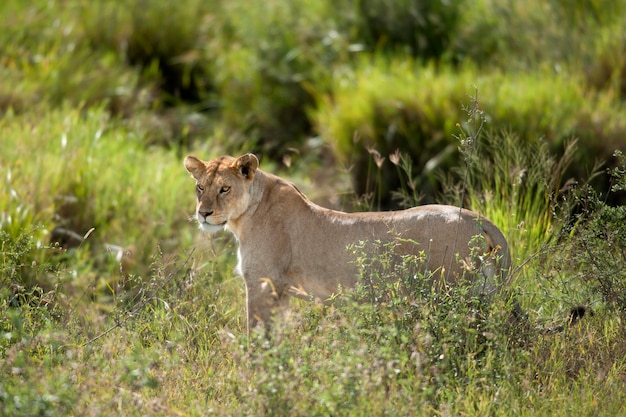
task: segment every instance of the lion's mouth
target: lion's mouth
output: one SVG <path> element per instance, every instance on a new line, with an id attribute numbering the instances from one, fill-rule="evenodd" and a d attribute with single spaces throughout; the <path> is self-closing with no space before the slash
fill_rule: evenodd
<path id="1" fill-rule="evenodd" d="M 214 232 L 221 230 L 226 226 L 227 220 L 218 223 L 213 221 L 208 217 L 203 216 L 197 213 L 196 216 L 199 226 L 201 230 L 213 233 Z"/>
<path id="2" fill-rule="evenodd" d="M 206 222 L 199 223 L 199 225 L 201 230 L 206 232 L 213 233 L 224 229 L 226 222 L 223 222 L 218 224 L 214 224 Z"/>
<path id="3" fill-rule="evenodd" d="M 211 225 L 218 226 L 225 226 L 227 222 L 225 219 L 223 222 L 215 223 L 207 221 L 206 222 Z"/>

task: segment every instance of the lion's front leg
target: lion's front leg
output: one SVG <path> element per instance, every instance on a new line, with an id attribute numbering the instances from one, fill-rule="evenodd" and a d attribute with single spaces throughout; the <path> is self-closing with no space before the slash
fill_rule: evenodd
<path id="1" fill-rule="evenodd" d="M 274 284 L 270 278 L 249 279 L 246 276 L 247 304 L 248 333 L 262 323 L 267 331 L 271 323 L 273 312 L 278 309 L 283 309 L 287 307 L 289 302 L 288 295 Z"/>

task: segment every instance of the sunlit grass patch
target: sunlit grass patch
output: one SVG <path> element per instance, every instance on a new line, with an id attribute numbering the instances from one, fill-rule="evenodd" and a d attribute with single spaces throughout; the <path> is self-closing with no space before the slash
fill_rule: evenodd
<path id="1" fill-rule="evenodd" d="M 545 140 L 547 149 L 561 153 L 572 138 L 578 138 L 578 150 L 574 157 L 578 163 L 588 151 L 607 156 L 614 150 L 615 138 L 626 132 L 626 125 L 619 119 L 624 107 L 612 98 L 612 94 L 604 92 L 589 94 L 579 76 L 539 70 L 513 74 L 497 71 L 480 70 L 469 64 L 460 69 L 444 65 L 425 66 L 405 57 L 389 57 L 378 54 L 361 60 L 350 70 L 336 75 L 329 93 L 317 95 L 317 107 L 310 112 L 319 133 L 332 147 L 340 163 L 351 171 L 355 192 L 359 195 L 369 193 L 380 194 L 383 208 L 390 205 L 391 191 L 400 187 L 397 169 L 388 161 L 397 150 L 410 156 L 414 169 L 414 183 L 426 202 L 432 202 L 441 185 L 436 173 L 454 168 L 459 156 L 455 136 L 459 133 L 458 124 L 464 124 L 467 118 L 463 107 L 469 107 L 475 91 L 479 91 L 478 101 L 485 120 L 484 131 L 496 135 L 504 131 L 512 132 L 520 143 L 531 144 Z M 581 163 L 570 167 L 570 173 L 580 178 L 593 168 Z M 379 153 L 382 161 L 377 174 L 370 153 Z"/>
<path id="2" fill-rule="evenodd" d="M 187 178 L 181 174 L 179 160 L 175 152 L 156 148 L 146 152 L 139 138 L 132 132 L 114 122 L 102 111 L 82 112 L 70 109 L 63 111 L 52 111 L 43 115 L 18 115 L 2 120 L 4 134 L 1 140 L 4 151 L 0 160 L 4 196 L 2 202 L 7 210 L 2 218 L 2 229 L 15 238 L 30 225 L 42 225 L 38 237 L 40 246 L 59 244 L 64 249 L 83 247 L 91 249 L 91 264 L 111 265 L 110 273 L 119 275 L 120 261 L 124 258 L 125 274 L 146 272 L 151 259 L 161 252 L 173 254 L 192 234 L 172 234 L 176 230 L 188 224 L 187 217 L 193 208 L 193 199 L 189 199 L 189 205 L 183 206 L 188 186 Z"/>

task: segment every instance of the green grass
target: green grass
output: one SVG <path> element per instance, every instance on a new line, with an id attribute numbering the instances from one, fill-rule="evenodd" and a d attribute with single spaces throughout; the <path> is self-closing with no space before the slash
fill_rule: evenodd
<path id="1" fill-rule="evenodd" d="M 234 302 L 221 300 L 203 285 L 195 285 L 191 291 L 163 291 L 163 299 L 150 304 L 141 314 L 86 347 L 75 344 L 85 329 L 73 320 L 64 331 L 41 325 L 35 337 L 29 337 L 27 329 L 21 329 L 20 340 L 3 355 L 3 378 L 0 394 L 5 415 L 31 415 L 53 409 L 57 413 L 89 415 L 205 415 L 209 410 L 218 415 L 328 415 L 392 415 L 449 413 L 464 415 L 511 415 L 570 415 L 574 411 L 598 415 L 615 415 L 623 411 L 623 331 L 620 321 L 600 313 L 566 334 L 542 335 L 530 330 L 525 336 L 533 338 L 514 345 L 507 336 L 517 332 L 499 329 L 507 320 L 496 308 L 485 322 L 484 334 L 470 332 L 477 324 L 460 315 L 445 314 L 439 328 L 418 327 L 401 329 L 388 325 L 373 326 L 362 319 L 368 314 L 366 307 L 348 306 L 333 309 L 305 308 L 276 333 L 271 344 L 259 335 L 254 349 L 247 348 L 249 342 L 241 336 L 242 326 L 230 319 L 224 320 L 219 311 Z M 42 318 L 28 316 L 28 308 L 21 308 L 26 321 Z M 223 294 L 232 298 L 242 294 Z"/>
<path id="2" fill-rule="evenodd" d="M 197 416 L 214 415 L 526 415 L 530 416 L 619 415 L 626 413 L 624 322 L 624 159 L 609 156 L 624 145 L 624 1 L 528 2 L 481 0 L 469 7 L 416 1 L 390 2 L 365 1 L 340 6 L 328 0 L 270 1 L 261 6 L 242 1 L 167 0 L 147 9 L 142 1 L 9 1 L 0 4 L 0 133 L 0 416 L 64 415 Z M 267 339 L 261 334 L 246 336 L 244 282 L 234 274 L 236 243 L 225 234 L 203 237 L 189 218 L 194 209 L 193 183 L 182 167 L 182 156 L 192 152 L 204 158 L 245 151 L 259 151 L 264 169 L 286 175 L 318 200 L 350 208 L 365 199 L 347 190 L 349 181 L 368 176 L 369 208 L 396 194 L 413 206 L 423 197 L 441 202 L 463 203 L 495 221 L 508 237 L 516 270 L 511 288 L 488 303 L 474 299 L 464 286 L 442 293 L 433 291 L 408 270 L 376 272 L 364 267 L 364 279 L 397 278 L 379 283 L 381 306 L 352 302 L 372 293 L 339 294 L 331 307 L 296 301 L 286 321 Z M 612 168 L 612 184 L 601 174 L 591 184 L 606 183 L 596 190 L 583 187 L 597 155 Z M 596 313 L 562 332 L 548 331 L 565 323 L 570 307 L 587 304 Z M 529 317 L 514 326 L 509 312 L 516 301 Z M 396 19 L 429 7 L 429 20 Z M 478 117 L 467 120 L 478 88 Z M 378 170 L 374 149 L 385 159 Z M 374 5 L 382 18 L 364 12 Z M 361 256 L 363 266 L 379 261 Z M 475 121 L 486 120 L 479 135 Z"/>
<path id="3" fill-rule="evenodd" d="M 466 119 L 464 107 L 470 107 L 475 90 L 479 91 L 478 100 L 485 119 L 484 130 L 496 135 L 503 131 L 514 132 L 518 141 L 525 143 L 546 142 L 546 150 L 562 152 L 571 138 L 578 138 L 577 164 L 570 165 L 568 174 L 580 178 L 590 173 L 589 158 L 581 157 L 592 152 L 602 159 L 610 157 L 626 127 L 620 120 L 624 109 L 622 104 L 612 100 L 612 94 L 589 92 L 580 78 L 541 70 L 521 73 L 489 72 L 467 65 L 461 70 L 443 66 L 424 66 L 411 59 L 377 55 L 363 60 L 351 71 L 336 77 L 332 92 L 318 97 L 319 105 L 312 113 L 318 129 L 331 145 L 341 164 L 352 169 L 352 175 L 357 193 L 371 192 L 380 187 L 384 196 L 390 198 L 390 191 L 400 186 L 397 170 L 387 159 L 397 150 L 408 155 L 422 173 L 415 176 L 415 185 L 425 197 L 424 202 L 432 202 L 440 186 L 435 170 L 448 171 L 459 158 L 455 136 Z M 388 161 L 383 161 L 382 182 L 369 176 L 371 148 L 377 151 Z"/>
<path id="4" fill-rule="evenodd" d="M 110 120 L 106 112 L 93 110 L 85 114 L 69 109 L 48 112 L 43 118 L 30 113 L 4 118 L 1 123 L 4 134 L 0 142 L 5 151 L 0 159 L 3 182 L 2 195 L 3 209 L 2 228 L 13 240 L 36 225 L 42 226 L 35 234 L 38 246 L 42 247 L 60 241 L 65 248 L 71 249 L 80 245 L 90 248 L 90 264 L 108 273 L 102 284 L 114 287 L 120 275 L 120 265 L 115 262 L 116 255 L 125 259 L 123 275 L 148 273 L 153 258 L 163 252 L 166 259 L 180 252 L 183 243 L 189 243 L 192 236 L 175 234 L 176 230 L 187 225 L 187 217 L 194 207 L 181 208 L 177 203 L 183 200 L 189 185 L 186 177 L 180 174 L 180 155 L 157 147 L 146 151 L 141 140 L 133 132 Z M 75 255 L 70 251 L 67 256 Z"/>

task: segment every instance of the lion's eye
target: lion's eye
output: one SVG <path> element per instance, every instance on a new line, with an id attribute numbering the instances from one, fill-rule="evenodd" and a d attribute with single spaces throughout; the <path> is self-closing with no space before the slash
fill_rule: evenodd
<path id="1" fill-rule="evenodd" d="M 220 193 L 223 194 L 223 193 L 227 193 L 231 188 L 230 186 L 222 186 L 221 190 L 220 188 Z"/>
<path id="2" fill-rule="evenodd" d="M 196 184 L 196 189 L 198 192 L 202 192 L 204 191 L 204 187 L 202 185 L 198 184 Z"/>

